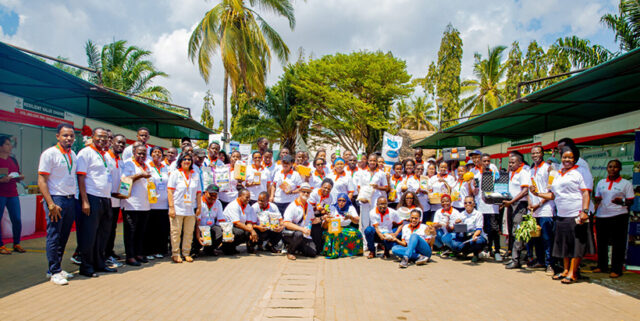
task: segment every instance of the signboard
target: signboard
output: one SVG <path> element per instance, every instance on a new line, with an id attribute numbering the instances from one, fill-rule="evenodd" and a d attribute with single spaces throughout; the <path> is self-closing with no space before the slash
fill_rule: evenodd
<path id="1" fill-rule="evenodd" d="M 233 152 L 234 151 L 238 150 L 239 152 L 240 143 L 237 141 L 231 141 L 229 144 L 229 154 Z"/>
<path id="2" fill-rule="evenodd" d="M 387 132 L 384 132 L 383 139 L 382 156 L 387 164 L 391 165 L 398 161 L 400 148 L 402 147 L 403 138 L 400 136 L 396 136 L 392 135 Z"/>
<path id="3" fill-rule="evenodd" d="M 74 126 L 73 117 L 71 114 L 59 109 L 41 104 L 36 104 L 26 101 L 22 98 L 4 93 L 0 92 L 0 120 L 16 123 L 20 123 L 46 127 L 55 128 L 61 123 L 67 123 Z"/>

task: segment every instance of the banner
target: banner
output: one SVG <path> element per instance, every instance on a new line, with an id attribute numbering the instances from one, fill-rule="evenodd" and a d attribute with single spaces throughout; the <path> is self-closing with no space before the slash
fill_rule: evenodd
<path id="1" fill-rule="evenodd" d="M 251 150 L 251 145 L 249 144 L 240 144 L 239 146 L 239 150 L 242 156 L 243 161 L 244 160 L 248 160 L 250 158 Z"/>
<path id="2" fill-rule="evenodd" d="M 383 139 L 382 155 L 384 159 L 387 164 L 391 165 L 399 160 L 399 151 L 402 146 L 403 138 L 400 136 L 394 136 L 388 133 L 389 132 L 384 132 Z"/>

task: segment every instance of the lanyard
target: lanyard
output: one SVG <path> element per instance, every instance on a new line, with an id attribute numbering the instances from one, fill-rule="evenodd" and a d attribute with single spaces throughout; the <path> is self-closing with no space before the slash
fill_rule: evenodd
<path id="1" fill-rule="evenodd" d="M 142 170 L 146 172 L 147 170 L 147 168 L 145 164 L 144 166 L 140 164 L 139 164 L 134 158 L 133 163 Z"/>
<path id="2" fill-rule="evenodd" d="M 161 171 L 157 168 L 153 162 L 151 162 L 150 165 L 153 169 L 154 168 L 158 175 L 160 179 L 161 184 L 163 181 L 162 175 Z M 160 168 L 162 168 L 161 166 Z"/>
<path id="3" fill-rule="evenodd" d="M 107 163 L 103 154 L 99 151 L 98 150 L 95 146 L 95 145 L 92 144 L 91 147 L 99 156 L 103 162 L 104 167 L 107 168 L 108 168 Z"/>
<path id="4" fill-rule="evenodd" d="M 63 157 L 65 160 L 66 161 L 69 174 L 71 174 L 72 169 L 73 165 L 73 159 L 71 158 L 70 151 L 66 153 L 59 143 L 56 146 L 63 155 Z"/>
<path id="5" fill-rule="evenodd" d="M 208 214 L 204 215 L 208 218 L 211 218 L 211 214 L 213 207 L 214 209 L 215 203 L 215 202 L 209 206 L 209 205 L 206 201 L 204 195 L 202 198 L 202 202 L 203 202 L 205 206 L 203 207 L 206 208 L 206 213 Z"/>
<path id="6" fill-rule="evenodd" d="M 118 158 L 120 157 L 114 154 L 116 153 L 114 153 L 110 150 L 109 149 L 109 153 L 113 159 L 114 159 L 116 168 L 119 168 L 119 162 L 118 162 L 120 158 Z"/>
<path id="7" fill-rule="evenodd" d="M 399 177 L 399 178 L 395 180 L 394 187 L 394 189 L 397 189 L 398 184 L 402 181 L 402 177 Z M 392 179 L 393 181 L 393 178 Z"/>
<path id="8" fill-rule="evenodd" d="M 186 193 L 188 193 L 191 181 L 191 177 L 189 174 L 189 178 L 187 178 L 187 174 L 181 168 L 180 171 L 182 173 L 186 188 Z"/>

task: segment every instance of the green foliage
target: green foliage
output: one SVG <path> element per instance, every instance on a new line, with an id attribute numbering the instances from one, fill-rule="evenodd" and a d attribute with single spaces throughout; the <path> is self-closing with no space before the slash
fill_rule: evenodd
<path id="1" fill-rule="evenodd" d="M 506 77 L 504 94 L 504 98 L 506 103 L 513 101 L 517 98 L 517 84 L 522 81 L 523 77 L 523 68 L 522 53 L 520 49 L 518 41 L 514 41 L 511 46 L 508 58 L 506 62 Z"/>
<path id="2" fill-rule="evenodd" d="M 52 65 L 57 68 L 62 70 L 76 77 L 85 79 L 84 78 L 85 74 L 84 70 L 73 67 L 62 63 L 57 61 L 55 61 Z M 69 59 L 68 58 L 60 56 L 56 58 L 60 60 L 66 61 Z M 45 60 L 40 58 L 40 60 L 44 61 Z"/>
<path id="3" fill-rule="evenodd" d="M 437 72 L 437 77 L 435 80 L 435 87 L 437 91 L 437 97 L 442 100 L 442 107 L 441 116 L 442 120 L 454 119 L 459 117 L 460 107 L 459 97 L 461 92 L 461 83 L 460 78 L 462 54 L 463 54 L 462 43 L 459 31 L 450 24 L 446 27 L 443 35 L 438 53 Z M 447 127 L 455 125 L 458 121 L 451 121 L 446 123 Z"/>
<path id="4" fill-rule="evenodd" d="M 515 231 L 515 235 L 516 239 L 525 243 L 529 242 L 532 237 L 532 233 L 535 233 L 539 227 L 537 224 L 536 219 L 530 214 L 525 214 L 522 221 Z"/>
<path id="5" fill-rule="evenodd" d="M 497 46 L 492 48 L 488 48 L 488 54 L 485 60 L 480 53 L 475 53 L 474 73 L 475 79 L 466 80 L 462 84 L 462 92 L 470 94 L 461 101 L 462 106 L 461 113 L 467 115 L 481 114 L 499 107 L 505 102 L 504 93 L 504 83 L 501 81 L 506 70 L 506 64 L 501 63 L 503 51 L 507 48 L 504 46 Z"/>
<path id="6" fill-rule="evenodd" d="M 528 47 L 524 62 L 524 69 L 523 80 L 526 81 L 542 78 L 548 76 L 548 71 L 547 58 L 542 47 L 538 45 L 537 41 L 534 40 L 530 42 Z M 524 94 L 534 92 L 545 87 L 543 82 L 536 82 L 522 88 Z"/>
<path id="7" fill-rule="evenodd" d="M 408 102 L 405 100 L 401 100 L 394 104 L 392 111 L 392 127 L 390 133 L 395 134 L 399 129 L 424 130 L 429 130 L 433 131 L 437 129 L 432 122 L 437 120 L 437 112 L 431 102 L 427 102 L 425 97 L 415 97 Z"/>
<path id="8" fill-rule="evenodd" d="M 203 99 L 203 107 L 201 115 L 200 123 L 207 128 L 214 129 L 213 107 L 215 104 L 213 97 L 209 89 Z"/>
<path id="9" fill-rule="evenodd" d="M 405 62 L 396 58 L 390 53 L 360 51 L 349 54 L 328 55 L 319 59 L 300 64 L 291 84 L 296 96 L 300 101 L 296 108 L 298 115 L 310 122 L 309 135 L 324 142 L 335 144 L 354 150 L 364 147 L 367 152 L 371 152 L 379 148 L 383 132 L 390 128 L 391 105 L 395 101 L 406 97 L 412 92 L 410 76 L 407 72 Z"/>
<path id="10" fill-rule="evenodd" d="M 549 75 L 557 75 L 571 71 L 572 66 L 567 53 L 561 51 L 555 46 L 551 46 L 547 51 L 546 55 L 548 64 L 550 68 Z M 546 87 L 563 80 L 568 78 L 570 76 L 566 76 L 558 77 L 554 78 L 544 81 L 544 86 Z"/>

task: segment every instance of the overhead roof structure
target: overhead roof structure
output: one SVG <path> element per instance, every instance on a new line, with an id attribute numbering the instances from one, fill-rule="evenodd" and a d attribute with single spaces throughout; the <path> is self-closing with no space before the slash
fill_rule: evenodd
<path id="1" fill-rule="evenodd" d="M 85 117 L 102 121 L 133 130 L 143 126 L 149 128 L 151 135 L 162 138 L 174 138 L 189 137 L 195 139 L 208 139 L 208 135 L 215 133 L 189 117 L 142 102 L 86 81 L 20 51 L 0 41 L 0 91 L 13 95 L 25 98 Z"/>
<path id="2" fill-rule="evenodd" d="M 509 141 L 529 138 L 537 134 L 577 125 L 638 110 L 640 109 L 640 49 L 636 49 L 557 83 L 516 100 L 508 104 L 437 133 L 415 144 L 414 147 L 436 149 L 461 146 L 469 148 L 479 148 Z"/>

